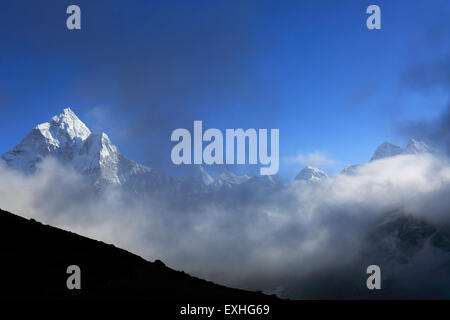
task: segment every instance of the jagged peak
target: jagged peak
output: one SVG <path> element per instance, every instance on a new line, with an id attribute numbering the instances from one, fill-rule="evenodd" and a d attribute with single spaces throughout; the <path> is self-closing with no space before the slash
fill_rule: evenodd
<path id="1" fill-rule="evenodd" d="M 223 169 L 221 173 L 218 178 L 217 182 L 220 184 L 223 183 L 236 184 L 240 184 L 245 182 L 249 180 L 251 178 L 246 174 L 241 176 L 235 174 L 227 169 Z"/>
<path id="2" fill-rule="evenodd" d="M 378 146 L 373 155 L 370 161 L 372 161 L 389 157 L 397 155 L 403 153 L 404 150 L 400 147 L 389 142 L 385 141 L 385 142 Z"/>
<path id="3" fill-rule="evenodd" d="M 305 167 L 300 171 L 300 173 L 295 177 L 295 181 L 296 180 L 317 181 L 328 176 L 325 172 L 315 167 L 309 165 Z"/>
<path id="4" fill-rule="evenodd" d="M 91 132 L 88 127 L 84 124 L 70 108 L 66 108 L 58 115 L 53 116 L 50 121 L 45 123 L 40 124 L 35 128 L 43 132 L 54 129 L 61 130 L 67 133 L 71 139 L 80 138 L 78 139 L 85 140 L 90 136 Z"/>
<path id="5" fill-rule="evenodd" d="M 355 175 L 357 171 L 360 166 L 361 165 L 357 164 L 355 165 L 346 165 L 342 171 L 339 174 L 347 175 L 352 176 L 350 175 Z"/>
<path id="6" fill-rule="evenodd" d="M 400 148 L 400 147 L 388 141 L 384 141 L 383 143 L 378 146 L 378 148 L 383 147 L 395 147 Z"/>
<path id="7" fill-rule="evenodd" d="M 203 183 L 203 184 L 208 185 L 212 184 L 215 181 L 203 167 L 202 165 L 193 165 L 188 172 L 187 177 L 190 180 L 192 180 Z"/>
<path id="8" fill-rule="evenodd" d="M 412 154 L 417 154 L 424 153 L 433 152 L 433 149 L 429 147 L 426 143 L 411 138 L 408 143 L 405 149 L 405 153 Z"/>
<path id="9" fill-rule="evenodd" d="M 413 154 L 432 153 L 436 151 L 423 142 L 411 138 L 405 148 L 402 148 L 389 142 L 385 142 L 379 146 L 377 148 L 374 154 L 371 159 L 371 161 L 386 158 L 391 157 L 402 154 Z"/>
<path id="10" fill-rule="evenodd" d="M 109 137 L 106 133 L 103 132 L 100 134 L 102 142 L 111 143 L 111 141 Z"/>

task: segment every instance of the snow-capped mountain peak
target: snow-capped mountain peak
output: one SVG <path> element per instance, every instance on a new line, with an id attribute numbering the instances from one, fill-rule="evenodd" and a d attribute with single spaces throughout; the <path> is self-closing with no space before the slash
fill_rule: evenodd
<path id="1" fill-rule="evenodd" d="M 44 132 L 47 130 L 51 130 L 51 132 L 57 136 L 60 136 L 60 134 L 67 134 L 71 140 L 78 139 L 84 141 L 90 136 L 91 132 L 87 127 L 76 115 L 70 108 L 65 108 L 62 113 L 58 115 L 53 117 L 49 122 L 38 125 L 36 128 Z"/>
<path id="2" fill-rule="evenodd" d="M 249 180 L 251 178 L 247 175 L 245 175 L 239 176 L 233 173 L 226 169 L 224 169 L 221 173 L 217 179 L 216 184 L 219 185 L 236 185 L 241 184 Z"/>
<path id="3" fill-rule="evenodd" d="M 185 194 L 203 194 L 208 192 L 223 191 L 228 189 L 239 190 L 249 188 L 259 188 L 265 191 L 284 186 L 273 176 L 251 177 L 245 175 L 240 176 L 224 169 L 215 181 L 202 166 L 195 165 L 189 168 L 187 175 L 181 178 L 171 177 L 158 170 L 137 163 L 123 156 L 119 150 L 105 133 L 92 133 L 70 108 L 65 108 L 61 114 L 52 117 L 50 121 L 38 125 L 27 134 L 18 145 L 1 156 L 1 164 L 31 174 L 37 170 L 38 164 L 48 157 L 54 158 L 64 165 L 89 178 L 95 187 L 100 189 L 108 185 L 120 185 L 125 189 L 137 194 L 152 192 L 167 192 L 171 194 L 175 191 Z M 387 142 L 379 146 L 372 157 L 371 161 L 403 154 L 414 154 L 435 152 L 424 143 L 411 139 L 406 147 L 402 148 Z M 311 166 L 307 166 L 295 177 L 295 181 L 302 181 L 310 183 L 318 182 L 329 176 L 323 171 Z M 357 170 L 358 165 L 346 167 L 341 174 L 353 175 Z"/>
<path id="4" fill-rule="evenodd" d="M 186 178 L 184 179 L 193 183 L 202 185 L 207 186 L 213 183 L 215 181 L 214 180 L 204 168 L 200 165 L 194 165 L 188 172 Z"/>
<path id="5" fill-rule="evenodd" d="M 360 166 L 361 165 L 346 165 L 342 171 L 338 174 L 348 175 L 351 176 L 356 174 L 357 171 Z"/>
<path id="6" fill-rule="evenodd" d="M 410 139 L 406 147 L 402 148 L 389 142 L 385 142 L 379 146 L 377 148 L 370 160 L 371 161 L 392 157 L 399 155 L 405 155 L 430 153 L 437 154 L 440 152 L 432 148 L 423 142 L 418 141 L 414 139 Z M 352 166 L 347 166 L 342 170 L 340 174 L 349 175 L 354 175 L 357 171 L 357 169 L 362 165 L 350 165 Z"/>
<path id="7" fill-rule="evenodd" d="M 301 170 L 299 174 L 294 179 L 298 181 L 317 182 L 324 178 L 328 177 L 326 173 L 323 171 L 311 166 L 307 166 Z"/>
<path id="8" fill-rule="evenodd" d="M 209 185 L 213 183 L 214 181 L 214 180 L 205 169 L 201 166 L 198 167 L 198 171 L 199 175 L 198 176 L 205 185 Z"/>
<path id="9" fill-rule="evenodd" d="M 435 151 L 423 142 L 418 141 L 414 139 L 410 139 L 404 151 L 405 154 L 414 154 L 431 153 Z"/>
<path id="10" fill-rule="evenodd" d="M 3 154 L 2 158 L 8 166 L 25 172 L 29 174 L 35 172 L 38 164 L 47 157 L 51 156 L 64 165 L 72 167 L 78 172 L 90 178 L 96 187 L 100 188 L 106 184 L 122 184 L 128 181 L 130 177 L 140 173 L 149 173 L 151 169 L 126 158 L 120 152 L 105 133 L 92 133 L 89 129 L 76 115 L 70 108 L 65 108 L 61 114 L 52 117 L 50 121 L 38 125 L 16 146 L 11 150 Z"/>
<path id="11" fill-rule="evenodd" d="M 70 108 L 65 108 L 62 113 L 53 117 L 50 121 L 38 125 L 16 146 L 11 150 L 3 154 L 2 158 L 10 167 L 24 171 L 27 173 L 33 173 L 36 169 L 36 165 L 48 156 L 52 156 L 60 160 L 65 163 L 72 161 L 74 157 L 78 154 L 83 144 L 91 134 L 90 130 L 86 126 L 73 112 Z"/>
<path id="12" fill-rule="evenodd" d="M 424 143 L 413 139 L 410 139 L 406 147 L 402 148 L 388 142 L 385 142 L 378 147 L 375 152 L 370 161 L 378 160 L 381 159 L 391 157 L 402 154 L 415 154 L 432 153 L 435 151 Z"/>
<path id="13" fill-rule="evenodd" d="M 372 161 L 389 157 L 395 156 L 403 153 L 405 151 L 400 147 L 398 146 L 388 142 L 384 142 L 384 143 L 377 147 L 377 148 L 370 161 Z"/>

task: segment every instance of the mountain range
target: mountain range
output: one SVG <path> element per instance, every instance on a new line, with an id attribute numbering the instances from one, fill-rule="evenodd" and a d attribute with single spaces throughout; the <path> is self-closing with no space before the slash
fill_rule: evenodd
<path id="1" fill-rule="evenodd" d="M 140 164 L 124 156 L 111 141 L 106 133 L 93 133 L 77 116 L 70 108 L 65 108 L 61 114 L 53 117 L 50 121 L 38 125 L 27 134 L 18 145 L 11 150 L 4 153 L 1 157 L 8 167 L 32 174 L 36 171 L 39 163 L 47 157 L 53 157 L 64 165 L 72 167 L 77 172 L 89 178 L 95 188 L 100 190 L 107 186 L 120 186 L 129 191 L 140 194 L 160 192 L 202 193 L 234 188 L 240 186 L 258 188 L 275 188 L 283 186 L 276 176 L 262 176 L 250 177 L 246 175 L 239 176 L 225 169 L 215 180 L 202 166 L 195 165 L 185 177 L 174 177 L 167 175 L 163 171 Z M 435 151 L 424 143 L 411 139 L 404 149 L 386 141 L 378 147 L 369 161 L 373 161 L 402 154 L 415 154 Z M 307 166 L 295 177 L 295 181 L 317 182 L 329 176 L 323 171 L 311 166 Z M 351 165 L 344 168 L 341 174 L 353 174 L 358 165 Z"/>
<path id="2" fill-rule="evenodd" d="M 249 190 L 266 200 L 273 190 L 280 190 L 285 186 L 274 176 L 257 176 L 237 175 L 225 169 L 215 180 L 202 166 L 192 166 L 192 170 L 183 177 L 172 177 L 159 170 L 138 163 L 124 156 L 105 133 L 93 133 L 68 107 L 59 115 L 53 117 L 50 121 L 38 125 L 27 134 L 18 145 L 1 156 L 0 161 L 10 168 L 32 175 L 39 169 L 39 165 L 44 159 L 51 157 L 89 179 L 95 189 L 100 191 L 108 187 L 117 187 L 137 195 L 160 193 L 169 194 L 171 200 L 180 195 L 183 201 L 207 198 L 219 204 L 223 201 L 226 206 L 231 206 L 239 214 L 239 204 L 245 203 Z M 403 266 L 408 264 L 427 249 L 437 251 L 442 260 L 434 263 L 431 275 L 449 279 L 450 223 L 437 225 L 423 219 L 409 215 L 400 208 L 383 215 L 371 230 L 367 230 L 368 245 L 363 256 L 363 262 L 369 261 L 373 256 L 380 257 L 382 267 L 393 264 Z M 73 236 L 36 224 L 3 212 L 0 215 L 0 225 L 5 235 L 11 230 L 16 230 L 0 243 L 5 246 L 14 233 L 23 233 L 28 236 L 38 231 L 36 240 L 43 234 L 50 237 L 47 242 L 39 244 L 48 256 L 60 254 L 61 248 L 53 252 L 48 247 L 52 248 L 51 241 L 64 242 Z M 369 162 L 373 162 L 400 155 L 430 153 L 439 153 L 422 142 L 411 139 L 404 148 L 385 142 L 376 149 Z M 367 293 L 364 288 L 356 293 L 350 285 L 347 289 L 339 286 L 335 292 L 321 286 L 314 285 L 311 289 L 311 298 L 360 297 Z M 306 166 L 296 176 L 293 183 L 306 186 L 320 186 L 321 181 L 326 181 L 330 177 L 323 171 L 311 166 Z M 146 264 L 134 257 L 130 259 L 145 268 L 160 268 L 162 273 L 172 274 L 183 282 L 189 281 L 161 266 Z M 10 253 L 19 250 L 26 250 L 26 244 L 35 243 L 32 237 L 25 241 L 14 244 L 16 248 L 4 247 Z M 449 297 L 450 293 L 437 285 L 427 297 Z M 127 260 L 126 255 L 121 256 L 120 252 L 92 242 L 88 247 L 102 247 L 102 253 L 118 255 Z M 355 175 L 361 165 L 357 164 L 345 167 L 339 175 Z M 397 291 L 383 292 L 384 297 L 405 297 L 404 287 Z M 411 293 L 411 297 L 421 297 L 417 290 Z M 397 279 L 392 279 L 390 288 L 395 288 Z M 127 276 L 125 268 L 124 274 L 116 276 L 120 279 Z M 76 242 L 82 243 L 86 241 L 80 238 Z M 427 272 L 423 279 L 430 278 Z M 323 279 L 324 275 L 318 275 L 318 279 Z M 231 195 L 226 201 L 224 195 Z M 359 269 L 349 274 L 359 273 Z M 85 262 L 90 263 L 91 256 Z M 54 270 L 56 266 L 51 266 L 50 270 Z M 354 278 L 347 281 L 352 284 Z M 106 283 L 99 283 L 100 287 Z"/>
<path id="3" fill-rule="evenodd" d="M 252 179 L 246 175 L 239 176 L 227 170 L 223 171 L 217 179 L 213 179 L 202 166 L 194 166 L 187 175 L 181 178 L 168 176 L 164 172 L 135 162 L 124 156 L 105 133 L 92 133 L 70 108 L 65 108 L 61 114 L 53 117 L 50 121 L 38 125 L 27 134 L 18 145 L 11 150 L 4 153 L 1 157 L 8 167 L 22 171 L 28 174 L 33 174 L 37 169 L 39 163 L 45 158 L 50 157 L 57 159 L 61 164 L 72 167 L 77 172 L 89 178 L 94 186 L 99 189 L 109 186 L 120 186 L 127 190 L 140 193 L 168 191 L 181 191 L 191 193 L 197 193 L 224 188 L 228 188 L 251 181 Z"/>

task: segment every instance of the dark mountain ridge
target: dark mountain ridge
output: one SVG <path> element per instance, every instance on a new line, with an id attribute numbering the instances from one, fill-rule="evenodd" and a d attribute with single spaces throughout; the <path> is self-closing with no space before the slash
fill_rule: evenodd
<path id="1" fill-rule="evenodd" d="M 150 262 L 136 255 L 119 248 L 38 222 L 33 219 L 28 220 L 0 209 L 0 250 L 2 257 L 0 268 L 1 279 L 0 298 L 59 299 L 140 299 L 182 301 L 274 301 L 279 300 L 274 296 L 269 296 L 261 293 L 229 288 L 209 282 L 169 268 L 160 261 Z M 81 289 L 69 290 L 66 285 L 67 278 L 71 275 L 65 272 L 70 265 L 78 265 L 81 270 Z"/>

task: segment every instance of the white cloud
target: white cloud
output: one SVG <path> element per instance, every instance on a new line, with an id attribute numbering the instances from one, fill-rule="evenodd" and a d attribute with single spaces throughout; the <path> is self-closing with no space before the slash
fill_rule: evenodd
<path id="1" fill-rule="evenodd" d="M 310 291 L 300 292 L 313 283 L 314 290 L 328 290 L 327 285 L 322 283 L 324 276 L 353 276 L 351 268 L 361 263 L 361 253 L 367 244 L 367 231 L 375 225 L 374 221 L 387 212 L 400 208 L 407 214 L 433 221 L 440 225 L 450 222 L 450 166 L 448 161 L 425 155 L 403 155 L 392 158 L 375 161 L 359 167 L 355 176 L 336 175 L 316 185 L 298 184 L 270 193 L 255 189 L 221 194 L 220 199 L 203 197 L 187 206 L 179 205 L 172 199 L 144 197 L 137 199 L 129 197 L 118 189 L 107 190 L 99 199 L 89 189 L 87 181 L 69 169 L 60 166 L 54 161 L 44 161 L 38 174 L 28 177 L 0 166 L 0 207 L 14 213 L 67 229 L 89 237 L 111 243 L 141 255 L 150 260 L 161 259 L 169 266 L 226 285 L 256 290 L 284 288 L 284 294 L 291 296 L 309 296 Z M 347 268 L 347 273 L 337 274 L 342 268 Z M 378 258 L 371 257 L 371 263 Z"/>

